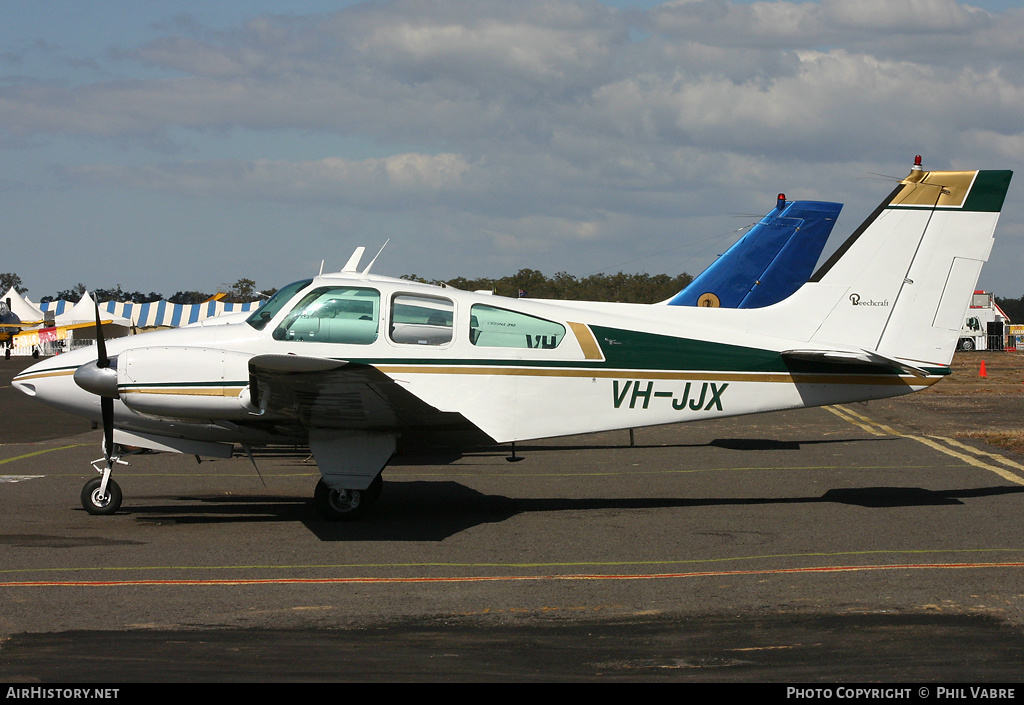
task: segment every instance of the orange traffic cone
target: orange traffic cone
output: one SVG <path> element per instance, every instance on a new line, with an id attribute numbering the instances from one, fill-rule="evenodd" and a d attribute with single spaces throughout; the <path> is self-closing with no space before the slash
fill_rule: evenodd
<path id="1" fill-rule="evenodd" d="M 979 374 L 980 377 L 987 377 L 986 366 L 985 362 L 983 359 L 981 362 Z"/>

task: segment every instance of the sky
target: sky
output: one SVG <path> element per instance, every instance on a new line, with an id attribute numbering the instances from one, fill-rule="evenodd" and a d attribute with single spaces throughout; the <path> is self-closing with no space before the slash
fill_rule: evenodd
<path id="1" fill-rule="evenodd" d="M 438 278 L 507 276 L 525 268 L 584 277 L 598 272 L 699 273 L 774 205 L 777 197 L 845 203 L 827 251 L 853 231 L 921 155 L 926 169 L 1019 169 L 1024 144 L 1024 10 L 1001 0 L 822 0 L 815 2 L 746 2 L 723 0 L 394 0 L 388 1 L 250 0 L 246 2 L 101 0 L 0 1 L 0 234 L 0 272 L 17 272 L 33 301 L 75 286 L 163 293 L 222 290 L 244 277 L 267 289 L 343 266 L 357 245 L 379 255 L 374 273 Z M 1016 174 L 979 286 L 1009 299 L 1024 296 L 1024 173 Z"/>

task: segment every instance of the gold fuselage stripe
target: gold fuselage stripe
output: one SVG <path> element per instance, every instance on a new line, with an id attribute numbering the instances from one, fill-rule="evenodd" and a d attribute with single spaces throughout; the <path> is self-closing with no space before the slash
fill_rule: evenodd
<path id="1" fill-rule="evenodd" d="M 69 376 L 74 374 L 75 370 L 67 369 L 63 370 L 51 371 L 16 376 L 13 381 L 17 382 L 54 377 L 65 376 Z"/>
<path id="2" fill-rule="evenodd" d="M 123 388 L 119 390 L 119 394 L 142 394 L 199 396 L 216 397 L 238 397 L 244 388 L 239 386 L 232 387 L 210 387 L 206 388 L 190 387 L 143 387 Z"/>
<path id="3" fill-rule="evenodd" d="M 581 323 L 573 322 L 566 322 L 574 334 L 587 360 L 603 360 L 604 356 L 600 347 L 589 326 Z"/>

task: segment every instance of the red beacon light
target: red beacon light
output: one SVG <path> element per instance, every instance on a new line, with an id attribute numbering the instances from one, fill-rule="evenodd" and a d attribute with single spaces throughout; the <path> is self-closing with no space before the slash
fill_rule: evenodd
<path id="1" fill-rule="evenodd" d="M 786 201 L 786 197 L 784 193 L 779 193 L 777 199 L 777 208 L 782 209 L 785 205 Z"/>
<path id="2" fill-rule="evenodd" d="M 922 155 L 916 155 L 914 161 L 913 170 L 923 170 L 922 161 Z"/>

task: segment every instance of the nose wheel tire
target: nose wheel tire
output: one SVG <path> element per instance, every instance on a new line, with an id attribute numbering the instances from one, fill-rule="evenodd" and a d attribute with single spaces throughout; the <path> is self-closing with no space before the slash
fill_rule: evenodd
<path id="1" fill-rule="evenodd" d="M 383 481 L 379 474 L 366 490 L 343 489 L 339 490 L 331 489 L 321 478 L 317 483 L 314 494 L 314 506 L 321 517 L 329 521 L 351 521 L 361 519 L 375 503 L 381 493 Z"/>
<path id="2" fill-rule="evenodd" d="M 122 500 L 122 491 L 113 479 L 108 480 L 105 495 L 100 493 L 102 478 L 97 478 L 90 479 L 84 486 L 81 493 L 81 502 L 84 509 L 89 513 L 95 515 L 110 515 L 115 513 L 120 507 Z"/>

